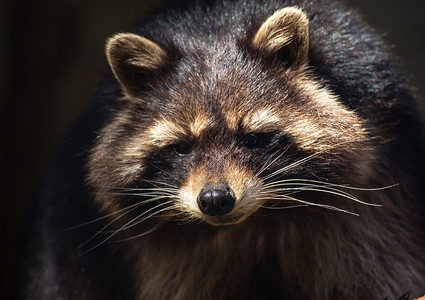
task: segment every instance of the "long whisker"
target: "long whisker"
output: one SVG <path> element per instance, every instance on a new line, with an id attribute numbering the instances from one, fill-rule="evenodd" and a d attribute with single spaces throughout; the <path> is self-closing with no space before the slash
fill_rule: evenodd
<path id="1" fill-rule="evenodd" d="M 146 202 L 140 203 L 142 202 L 138 202 L 138 203 L 133 204 L 121 209 L 103 216 L 84 223 L 70 227 L 61 231 L 64 232 L 69 231 L 75 229 L 92 224 L 97 222 L 103 220 L 127 210 L 132 210 L 132 208 L 136 208 L 146 203 Z M 129 213 L 127 212 L 122 215 Z"/>
<path id="2" fill-rule="evenodd" d="M 167 197 L 159 197 L 155 198 L 152 198 L 147 201 L 140 202 L 132 205 L 123 212 L 125 213 L 120 214 L 120 215 L 109 222 L 98 231 L 90 238 L 80 245 L 79 248 L 81 248 L 85 245 L 91 241 L 100 234 L 103 233 L 107 232 L 106 229 L 113 224 L 126 215 L 140 207 L 147 204 L 161 199 L 166 198 Z M 124 210 L 119 210 L 122 211 Z"/>
<path id="3" fill-rule="evenodd" d="M 282 183 L 280 184 L 272 185 L 262 192 L 260 193 L 281 192 L 285 192 L 285 195 L 307 191 L 313 191 L 331 194 L 339 196 L 356 202 L 365 205 L 379 207 L 383 205 L 371 203 L 363 201 L 346 192 L 327 186 L 318 185 L 300 184 L 299 186 L 295 186 L 295 188 L 293 184 L 286 184 Z"/>
<path id="4" fill-rule="evenodd" d="M 160 187 L 148 188 L 136 188 L 114 187 L 110 189 L 118 191 L 116 192 L 109 192 L 104 194 L 112 195 L 131 196 L 149 197 L 166 196 L 171 196 L 175 195 L 178 191 L 176 187 L 170 184 L 165 183 L 151 180 L 142 180 L 151 183 L 153 183 L 170 186 L 167 188 Z M 116 211 L 100 217 L 87 222 L 70 227 L 63 230 L 60 232 L 65 232 L 95 223 L 120 213 L 131 208 L 139 205 L 139 202 Z M 121 190 L 131 192 L 139 192 L 137 193 L 128 193 L 118 192 Z M 150 191 L 154 193 L 147 193 L 145 192 Z M 147 201 L 143 203 L 148 203 Z"/>
<path id="5" fill-rule="evenodd" d="M 108 241 L 111 243 L 126 241 L 138 238 L 146 235 L 151 233 L 157 229 L 165 223 L 166 222 L 165 220 L 159 223 L 151 229 L 140 234 L 127 238 L 114 241 Z M 177 208 L 177 206 L 170 206 L 162 209 L 151 214 L 152 215 L 147 216 L 141 220 L 138 221 L 137 224 L 140 223 L 150 218 L 151 218 L 160 213 Z M 135 224 L 133 224 L 132 226 L 137 225 Z"/>
<path id="6" fill-rule="evenodd" d="M 177 191 L 178 189 L 174 187 L 168 187 L 156 186 L 154 187 L 141 187 L 143 188 L 137 187 L 122 187 L 112 188 L 112 190 L 124 190 L 134 191 L 132 190 L 141 191 L 164 191 L 162 190 L 169 191 Z"/>
<path id="7" fill-rule="evenodd" d="M 135 191 L 136 192 L 130 193 L 132 192 L 114 192 L 108 193 L 108 195 L 112 195 L 129 196 L 145 197 L 153 197 L 157 196 L 166 197 L 171 197 L 175 196 L 175 193 L 167 192 L 157 192 L 143 193 L 139 193 Z"/>
<path id="8" fill-rule="evenodd" d="M 280 210 L 296 208 L 305 207 L 310 206 L 306 204 L 300 204 L 298 205 L 284 206 L 280 206 L 270 205 L 272 206 L 265 205 L 259 206 L 262 208 L 274 210 Z"/>
<path id="9" fill-rule="evenodd" d="M 264 177 L 263 180 L 266 181 L 284 172 L 292 169 L 297 167 L 302 164 L 308 161 L 321 154 L 329 152 L 332 149 L 338 146 L 342 145 L 357 142 L 355 141 L 344 141 L 334 145 L 333 147 L 319 151 L 308 156 L 280 169 Z"/>
<path id="10" fill-rule="evenodd" d="M 323 151 L 321 152 L 317 152 L 308 156 L 280 169 L 279 169 L 268 175 L 263 178 L 264 181 L 266 181 L 284 172 L 292 169 L 312 159 L 316 156 L 322 153 Z"/>
<path id="11" fill-rule="evenodd" d="M 161 222 L 157 224 L 152 228 L 142 233 L 135 236 L 123 239 L 116 240 L 112 241 L 108 241 L 107 243 L 115 243 L 127 241 L 145 236 L 153 232 L 163 225 L 166 222 L 164 221 Z"/>
<path id="12" fill-rule="evenodd" d="M 122 214 L 115 218 L 109 222 L 98 231 L 91 237 L 79 246 L 78 248 L 82 248 L 83 247 L 95 238 L 101 233 L 105 231 L 107 228 L 132 211 L 142 206 L 144 204 L 140 203 L 137 203 L 137 205 L 132 205 L 132 208 L 128 210 Z"/>
<path id="13" fill-rule="evenodd" d="M 283 151 L 272 160 L 267 160 L 265 164 L 263 166 L 256 174 L 255 176 L 257 177 L 259 176 L 268 168 L 286 153 L 289 148 L 288 146 L 287 148 L 283 150 Z"/>
<path id="14" fill-rule="evenodd" d="M 151 185 L 158 188 L 168 187 L 173 189 L 177 189 L 177 187 L 175 185 L 165 182 L 154 180 L 139 178 L 138 181 L 149 183 Z"/>
<path id="15" fill-rule="evenodd" d="M 277 192 L 285 192 L 285 194 L 291 194 L 290 191 L 294 193 L 305 191 L 314 191 L 336 195 L 366 205 L 379 207 L 383 205 L 362 201 L 353 195 L 341 189 L 365 191 L 377 191 L 391 188 L 397 186 L 398 184 L 377 188 L 364 188 L 352 187 L 344 185 L 332 184 L 334 183 L 321 182 L 316 180 L 296 179 L 285 179 L 279 181 L 271 182 L 264 185 L 265 190 L 261 193 Z"/>
<path id="16" fill-rule="evenodd" d="M 163 205 L 171 203 L 173 201 L 169 201 L 162 203 L 144 212 L 140 215 L 129 221 L 122 226 L 118 229 L 114 231 L 107 237 L 89 249 L 83 252 L 82 255 L 83 255 L 91 251 L 110 240 L 111 238 L 123 230 L 124 230 L 133 226 L 132 224 L 151 211 Z M 149 218 L 161 212 L 163 210 L 160 210 L 150 215 Z M 100 232 L 96 233 L 95 236 L 96 236 L 102 232 L 101 230 Z M 87 244 L 88 241 L 87 241 L 82 245 Z M 147 219 L 148 218 L 143 218 L 143 221 Z M 91 240 L 95 237 L 93 237 L 89 240 Z"/>
<path id="17" fill-rule="evenodd" d="M 383 205 L 378 204 L 370 203 L 362 201 L 355 197 L 351 195 L 341 191 L 329 188 L 324 189 L 319 186 L 316 186 L 320 188 L 310 187 L 296 188 L 292 188 L 289 190 L 300 191 L 314 191 L 319 192 L 336 195 L 345 198 L 356 202 L 362 204 L 370 206 L 380 207 Z"/>
<path id="18" fill-rule="evenodd" d="M 284 195 L 275 195 L 277 196 L 269 197 L 264 197 L 264 199 L 271 200 L 287 200 L 296 202 L 304 204 L 310 206 L 314 206 L 327 209 L 345 213 L 356 216 L 360 216 L 359 214 L 343 209 L 333 206 L 324 204 L 316 203 L 311 202 L 303 200 L 288 196 Z"/>
<path id="19" fill-rule="evenodd" d="M 275 181 L 268 183 L 265 184 L 266 187 L 268 184 L 272 184 L 282 182 L 289 183 L 293 182 L 294 183 L 302 182 L 303 183 L 307 183 L 320 184 L 328 186 L 339 187 L 346 189 L 364 191 L 376 191 L 388 189 L 395 187 L 399 185 L 398 183 L 386 186 L 373 188 L 367 188 L 355 187 L 347 185 L 324 182 L 316 180 L 306 179 L 298 178 L 300 179 L 294 178 L 290 178 L 292 179 L 284 179 L 279 181 Z"/>
<path id="20" fill-rule="evenodd" d="M 169 201 L 163 202 L 145 211 L 137 216 L 120 228 L 116 230 L 104 231 L 101 233 L 114 233 L 118 231 L 122 231 L 130 228 L 139 224 L 149 218 L 149 217 L 146 218 L 145 216 L 152 211 L 156 213 L 164 211 L 164 209 L 158 210 L 160 211 L 154 211 L 157 209 L 162 206 L 175 202 L 172 200 Z M 170 206 L 167 206 L 166 209 L 170 209 L 171 210 Z"/>
<path id="21" fill-rule="evenodd" d="M 130 224 L 123 228 L 123 230 L 126 229 L 130 228 L 137 225 L 154 216 L 165 211 L 170 211 L 178 207 L 176 206 L 168 206 L 166 207 L 161 209 L 141 219 L 138 219 L 140 216 L 137 217 L 138 220 L 135 218 L 134 222 Z M 175 202 L 173 201 L 174 200 L 162 203 L 163 204 L 169 204 Z M 155 209 L 157 208 L 163 205 L 158 205 Z M 141 215 L 141 216 L 146 214 L 145 213 Z M 151 210 L 146 211 L 147 212 Z"/>

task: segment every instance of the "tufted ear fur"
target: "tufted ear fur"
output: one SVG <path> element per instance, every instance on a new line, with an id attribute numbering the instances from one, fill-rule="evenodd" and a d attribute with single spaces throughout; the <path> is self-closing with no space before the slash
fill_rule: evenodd
<path id="1" fill-rule="evenodd" d="M 122 33 L 114 36 L 108 40 L 106 47 L 106 55 L 109 64 L 124 93 L 130 96 L 136 96 L 141 90 L 150 76 L 159 71 L 166 63 L 167 59 L 167 55 L 166 51 L 154 42 L 135 34 L 127 33 Z"/>
<path id="2" fill-rule="evenodd" d="M 285 62 L 288 68 L 298 69 L 304 66 L 308 63 L 309 37 L 309 20 L 305 13 L 300 9 L 296 7 L 287 7 L 278 10 L 263 23 L 255 35 L 252 41 L 252 46 L 256 49 L 263 52 L 267 55 L 277 56 L 280 59 Z"/>

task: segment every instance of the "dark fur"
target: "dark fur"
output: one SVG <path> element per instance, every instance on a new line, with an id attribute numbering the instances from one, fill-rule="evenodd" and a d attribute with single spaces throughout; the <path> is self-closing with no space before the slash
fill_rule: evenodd
<path id="1" fill-rule="evenodd" d="M 134 32 L 158 43 L 170 56 L 170 63 L 152 76 L 144 76 L 140 94 L 149 97 L 149 101 L 120 100 L 121 90 L 111 71 L 107 74 L 88 110 L 71 131 L 71 136 L 87 147 L 87 152 L 65 143 L 54 160 L 32 210 L 15 288 L 16 299 L 136 299 L 141 295 L 146 298 L 221 299 L 374 299 L 399 296 L 409 290 L 415 298 L 425 293 L 425 234 L 424 213 L 425 159 L 423 127 L 413 95 L 406 79 L 378 36 L 362 22 L 358 15 L 326 0 L 309 2 L 249 1 L 243 5 L 239 2 L 224 1 L 212 6 L 197 6 L 188 11 L 163 13 L 135 27 Z M 263 22 L 279 8 L 295 5 L 303 9 L 310 19 L 309 68 L 316 79 L 326 85 L 348 109 L 354 111 L 364 122 L 369 140 L 344 152 L 336 161 L 322 157 L 297 173 L 287 175 L 367 188 L 400 185 L 380 191 L 358 191 L 354 194 L 361 200 L 380 204 L 384 207 L 372 207 L 349 203 L 341 206 L 359 213 L 360 217 L 321 209 L 305 208 L 286 210 L 273 217 L 252 216 L 240 224 L 216 227 L 197 221 L 191 223 L 171 220 L 149 235 L 134 240 L 102 244 L 92 249 L 106 237 L 102 235 L 79 247 L 110 221 L 105 219 L 73 229 L 69 228 L 104 216 L 94 199 L 97 190 L 92 181 L 115 187 L 125 184 L 108 172 L 108 160 L 99 160 L 93 167 L 104 168 L 87 185 L 89 152 L 95 144 L 108 157 L 114 157 L 118 148 L 157 117 L 158 113 L 178 119 L 192 104 L 186 99 L 197 99 L 200 105 L 214 111 L 217 105 L 214 99 L 233 99 L 235 90 L 242 89 L 245 95 L 265 90 L 264 101 L 274 103 L 272 83 L 289 92 L 293 100 L 299 95 L 289 78 L 278 77 L 280 65 L 270 58 L 264 58 L 247 44 Z M 171 156 L 169 149 L 151 153 L 148 158 L 151 162 L 142 175 L 144 179 L 152 179 L 177 185 L 187 177 L 196 160 L 187 163 Z M 229 133 L 220 128 L 210 134 L 206 141 L 212 140 L 216 147 L 208 155 L 219 159 L 225 156 Z M 107 131 L 109 144 L 98 144 L 97 136 L 107 124 L 125 115 L 124 120 L 115 124 L 114 131 Z M 358 148 L 361 153 L 371 153 L 371 167 L 363 174 L 356 168 L 362 158 L 356 157 Z M 250 158 L 253 170 L 264 163 L 271 148 L 255 159 L 242 151 L 233 155 Z M 150 220 L 143 226 L 135 228 L 117 239 L 136 235 L 155 225 L 156 220 Z M 306 156 L 297 150 L 288 154 L 287 160 L 296 160 Z M 262 108 L 254 97 L 245 103 L 244 107 Z M 261 59 L 261 68 L 254 64 L 243 67 L 245 61 Z M 242 61 L 232 60 L 238 53 L 242 53 Z M 205 66 L 202 61 L 212 61 L 213 66 Z M 218 174 L 221 165 L 212 166 Z M 200 89 L 199 81 L 209 88 Z M 235 77 L 226 77 L 232 71 Z"/>

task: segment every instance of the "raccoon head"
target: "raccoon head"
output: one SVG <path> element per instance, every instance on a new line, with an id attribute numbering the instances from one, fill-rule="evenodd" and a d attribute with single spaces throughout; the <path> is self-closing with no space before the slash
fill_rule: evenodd
<path id="1" fill-rule="evenodd" d="M 140 209 L 132 223 L 141 222 L 148 217 L 159 216 L 163 219 L 200 220 L 213 225 L 239 224 L 262 207 L 273 206 L 317 204 L 332 193 L 319 193 L 308 200 L 302 193 L 333 189 L 328 184 L 352 184 L 361 181 L 366 171 L 370 152 L 367 135 L 363 122 L 355 113 L 342 105 L 337 97 L 315 79 L 308 70 L 309 36 L 307 15 L 296 7 L 287 7 L 277 11 L 251 32 L 247 30 L 240 36 L 217 37 L 211 34 L 185 41 L 177 40 L 162 44 L 134 34 L 118 34 L 108 41 L 106 52 L 109 64 L 122 90 L 124 97 L 114 118 L 103 130 L 90 156 L 88 181 L 94 187 L 97 201 L 106 212 Z"/>

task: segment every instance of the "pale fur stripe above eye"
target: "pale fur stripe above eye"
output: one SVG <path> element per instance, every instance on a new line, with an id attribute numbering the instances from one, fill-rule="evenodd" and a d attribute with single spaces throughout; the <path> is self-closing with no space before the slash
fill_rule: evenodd
<path id="1" fill-rule="evenodd" d="M 265 109 L 256 111 L 252 114 L 244 118 L 243 122 L 243 126 L 245 130 L 252 132 L 268 132 L 279 131 L 282 127 L 280 118 L 277 115 L 272 109 Z"/>
<path id="2" fill-rule="evenodd" d="M 186 135 L 186 131 L 175 122 L 165 119 L 161 120 L 156 122 L 154 126 L 149 129 L 147 135 L 147 142 L 157 147 L 164 147 L 171 144 L 176 142 Z"/>
<path id="3" fill-rule="evenodd" d="M 185 139 L 196 138 L 200 136 L 205 130 L 210 122 L 209 118 L 204 114 L 200 113 L 192 118 L 194 119 L 184 122 L 184 126 L 179 124 L 183 121 L 178 122 L 174 120 L 164 119 L 158 121 L 147 131 L 146 138 L 147 143 L 151 144 L 155 147 L 165 147 L 171 144 L 181 141 Z"/>

